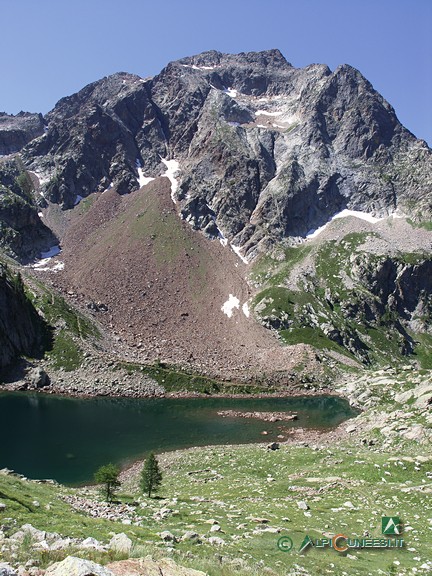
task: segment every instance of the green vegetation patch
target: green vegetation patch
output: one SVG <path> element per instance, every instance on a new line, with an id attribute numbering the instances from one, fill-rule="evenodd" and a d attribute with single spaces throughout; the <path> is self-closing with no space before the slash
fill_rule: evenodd
<path id="1" fill-rule="evenodd" d="M 222 393 L 227 394 L 254 394 L 266 392 L 271 392 L 276 390 L 268 386 L 263 386 L 258 383 L 254 384 L 238 384 L 214 379 L 194 373 L 187 372 L 181 369 L 160 362 L 152 366 L 123 362 L 116 364 L 117 369 L 121 368 L 130 372 L 138 371 L 154 379 L 168 392 L 195 392 L 209 395 Z"/>
<path id="2" fill-rule="evenodd" d="M 426 334 L 411 334 L 411 340 L 401 325 L 399 316 L 379 290 L 380 278 L 396 266 L 421 266 L 429 257 L 421 252 L 409 253 L 400 253 L 393 257 L 375 255 L 361 250 L 367 238 L 377 234 L 368 232 L 346 234 L 340 241 L 333 240 L 320 244 L 309 244 L 288 248 L 277 247 L 273 254 L 262 257 L 253 268 L 251 278 L 261 288 L 254 300 L 254 310 L 265 326 L 277 330 L 285 344 L 306 343 L 321 349 L 330 349 L 355 357 L 365 364 L 384 365 L 390 361 L 398 363 L 406 361 L 406 355 L 414 341 L 415 354 L 423 367 L 429 367 L 428 354 L 432 348 L 432 343 Z M 431 322 L 425 307 L 427 317 L 421 319 L 426 323 Z M 298 264 L 300 275 L 294 275 Z"/>

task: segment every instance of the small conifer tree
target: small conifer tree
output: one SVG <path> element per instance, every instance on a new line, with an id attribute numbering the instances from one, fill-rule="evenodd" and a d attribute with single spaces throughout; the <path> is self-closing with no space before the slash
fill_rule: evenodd
<path id="1" fill-rule="evenodd" d="M 115 465 L 111 463 L 106 465 L 102 466 L 95 472 L 94 477 L 96 482 L 103 485 L 102 491 L 107 502 L 111 502 L 114 496 L 116 488 L 120 486 L 120 482 L 118 478 L 120 471 L 120 469 Z"/>
<path id="2" fill-rule="evenodd" d="M 158 462 L 153 452 L 151 452 L 145 462 L 141 473 L 141 477 L 140 486 L 143 492 L 147 494 L 150 498 L 152 491 L 157 491 L 162 481 L 162 474 L 159 468 Z"/>

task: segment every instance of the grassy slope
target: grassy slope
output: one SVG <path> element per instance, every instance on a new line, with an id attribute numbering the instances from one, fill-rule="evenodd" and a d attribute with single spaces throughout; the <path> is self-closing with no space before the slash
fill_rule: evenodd
<path id="1" fill-rule="evenodd" d="M 143 528 L 88 518 L 71 510 L 58 496 L 73 490 L 34 483 L 0 475 L 0 501 L 7 505 L 7 516 L 15 518 L 11 525 L 19 526 L 28 521 L 38 528 L 78 537 L 92 536 L 104 541 L 110 540 L 111 532 L 125 531 L 136 542 L 135 556 L 143 553 L 142 546 L 157 557 L 166 551 L 157 533 L 167 529 L 179 537 L 188 530 L 194 530 L 203 538 L 215 535 L 226 541 L 223 547 L 212 545 L 203 539 L 202 543 L 180 542 L 173 547 L 180 563 L 208 569 L 210 575 L 221 574 L 220 567 L 212 561 L 217 550 L 223 554 L 227 574 L 238 573 L 229 563 L 238 558 L 249 567 L 247 573 L 263 564 L 278 574 L 284 574 L 287 567 L 299 564 L 312 575 L 326 574 L 330 565 L 333 574 L 392 574 L 393 562 L 399 562 L 397 574 L 411 574 L 412 567 L 420 567 L 429 557 L 432 503 L 424 488 L 431 487 L 431 479 L 425 473 L 432 470 L 432 459 L 425 463 L 415 459 L 424 450 L 408 448 L 395 459 L 391 453 L 340 444 L 324 448 L 284 446 L 276 453 L 259 446 L 219 447 L 196 449 L 176 454 L 165 471 L 159 499 L 141 498 L 146 507 L 137 509 L 142 518 Z M 381 518 L 385 515 L 399 515 L 405 523 L 406 550 L 378 550 L 350 551 L 350 558 L 330 550 L 312 550 L 303 556 L 298 550 L 305 533 L 316 539 L 326 533 L 340 533 L 359 538 L 366 530 L 377 537 L 381 536 Z M 295 547 L 290 553 L 281 552 L 277 546 L 278 538 L 287 534 L 293 539 Z M 155 520 L 153 514 L 164 506 L 174 511 L 162 521 Z M 209 519 L 217 520 L 223 532 L 210 533 Z M 128 501 L 137 494 L 130 484 L 122 499 Z M 305 500 L 311 508 L 306 514 L 296 505 L 299 500 Z M 278 528 L 280 532 L 255 532 L 265 527 Z M 257 523 L 253 518 L 266 518 L 269 522 L 265 525 Z M 193 552 L 194 561 L 188 560 L 188 552 Z M 34 507 L 34 499 L 41 505 Z"/>
<path id="2" fill-rule="evenodd" d="M 142 525 L 130 525 L 91 518 L 73 510 L 61 499 L 63 495 L 77 494 L 92 499 L 100 499 L 97 490 L 75 489 L 36 483 L 0 474 L 0 502 L 6 504 L 6 510 L 0 512 L 0 524 L 9 527 L 11 533 L 27 521 L 37 528 L 81 538 L 92 536 L 103 542 L 109 541 L 113 532 L 126 532 L 134 542 L 133 556 L 151 555 L 158 557 L 172 554 L 179 563 L 207 571 L 210 576 L 242 574 L 284 574 L 296 565 L 303 567 L 304 573 L 313 576 L 330 573 L 341 576 L 371 574 L 400 575 L 427 574 L 421 567 L 430 559 L 430 535 L 432 528 L 432 449 L 426 435 L 422 444 L 407 434 L 421 423 L 425 434 L 431 434 L 431 415 L 426 406 L 415 401 L 416 389 L 430 395 L 430 374 L 426 370 L 419 373 L 407 369 L 380 372 L 343 385 L 340 390 L 367 408 L 351 425 L 357 429 L 346 439 L 319 437 L 307 444 L 282 444 L 279 451 L 267 451 L 264 445 L 220 446 L 199 448 L 162 455 L 163 483 L 156 499 L 141 496 L 138 486 L 139 465 L 128 475 L 119 492 L 119 502 L 140 504 L 135 508 Z M 349 555 L 341 555 L 332 550 L 312 550 L 303 555 L 298 552 L 305 533 L 314 538 L 341 533 L 353 538 L 360 537 L 367 531 L 372 536 L 381 537 L 381 516 L 401 517 L 405 525 L 405 548 L 394 550 L 350 550 Z M 98 561 L 109 562 L 111 555 L 72 550 L 41 555 L 31 550 L 28 544 L 20 552 L 20 558 L 38 557 L 44 565 L 70 553 L 91 557 Z M 167 529 L 180 538 L 188 529 L 198 533 L 202 543 L 190 541 L 164 544 L 158 534 Z M 294 549 L 288 553 L 280 551 L 276 542 L 285 534 L 294 540 Z M 210 544 L 207 539 L 212 536 L 223 538 L 225 545 Z M 158 520 L 154 514 L 164 508 L 169 510 L 164 520 Z M 221 532 L 210 532 L 210 521 L 219 523 Z M 303 499 L 310 509 L 305 512 L 296 504 Z M 222 567 L 215 558 L 215 553 L 223 556 Z M 256 518 L 267 518 L 268 524 L 257 523 Z"/>
<path id="3" fill-rule="evenodd" d="M 348 288 L 344 278 L 352 279 L 351 271 L 355 255 L 363 255 L 361 247 L 367 236 L 374 233 L 355 233 L 347 234 L 340 242 L 329 241 L 319 245 L 302 245 L 281 250 L 274 257 L 266 256 L 256 263 L 251 274 L 251 279 L 260 290 L 254 300 L 254 305 L 259 317 L 264 318 L 272 317 L 283 320 L 289 327 L 278 330 L 284 344 L 308 343 L 319 349 L 334 350 L 352 358 L 352 352 L 336 341 L 328 337 L 320 327 L 330 322 L 335 328 L 352 335 L 357 335 L 365 347 L 369 361 L 376 365 L 383 365 L 392 362 L 406 362 L 406 358 L 402 358 L 400 351 L 400 340 L 391 322 L 390 312 L 375 323 L 363 319 L 360 323 L 356 317 L 350 318 L 346 313 L 346 302 L 355 306 L 365 298 L 373 301 L 376 297 L 355 280 L 352 288 Z M 426 334 L 411 334 L 416 342 L 415 357 L 423 368 L 430 368 L 430 353 L 431 338 Z M 315 269 L 314 277 L 307 276 L 296 278 L 297 288 L 289 287 L 287 281 L 296 266 L 301 265 L 307 257 L 312 258 Z M 403 264 L 414 264 L 425 258 L 421 254 L 403 253 L 396 258 Z M 368 262 L 372 262 L 376 256 L 368 254 Z M 332 304 L 326 299 L 329 292 L 332 296 Z"/>

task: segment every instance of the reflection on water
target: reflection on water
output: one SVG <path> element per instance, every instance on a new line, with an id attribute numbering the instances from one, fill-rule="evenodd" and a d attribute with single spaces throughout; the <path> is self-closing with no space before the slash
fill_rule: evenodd
<path id="1" fill-rule="evenodd" d="M 0 393 L 0 420 L 5 435 L 0 446 L 0 467 L 8 467 L 33 478 L 53 478 L 66 484 L 90 481 L 96 468 L 110 461 L 123 464 L 144 456 L 150 450 L 157 452 L 201 445 L 256 442 L 275 439 L 282 428 L 300 426 L 304 428 L 327 429 L 334 427 L 355 414 L 346 401 L 335 397 L 252 398 L 240 399 L 236 398 L 150 399 L 107 398 L 79 399 L 21 393 Z M 246 418 L 223 418 L 216 415 L 218 410 L 264 411 L 292 411 L 298 414 L 298 421 L 272 423 Z M 262 436 L 264 429 L 269 435 Z"/>

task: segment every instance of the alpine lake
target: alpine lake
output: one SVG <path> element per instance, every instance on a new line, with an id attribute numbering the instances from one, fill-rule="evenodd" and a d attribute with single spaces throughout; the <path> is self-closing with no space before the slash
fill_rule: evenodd
<path id="1" fill-rule="evenodd" d="M 0 420 L 4 438 L 0 445 L 0 468 L 6 467 L 34 479 L 54 479 L 64 484 L 75 485 L 92 482 L 94 472 L 99 466 L 112 462 L 123 467 L 146 456 L 151 450 L 156 453 L 205 445 L 253 443 L 275 441 L 282 432 L 292 427 L 328 431 L 358 413 L 343 399 L 332 396 L 311 396 L 252 398 L 223 398 L 219 397 L 138 399 L 97 397 L 93 398 L 72 398 L 32 393 L 0 393 Z M 273 422 L 235 416 L 223 417 L 216 413 L 227 410 L 245 412 L 292 412 L 297 414 L 298 420 Z"/>

